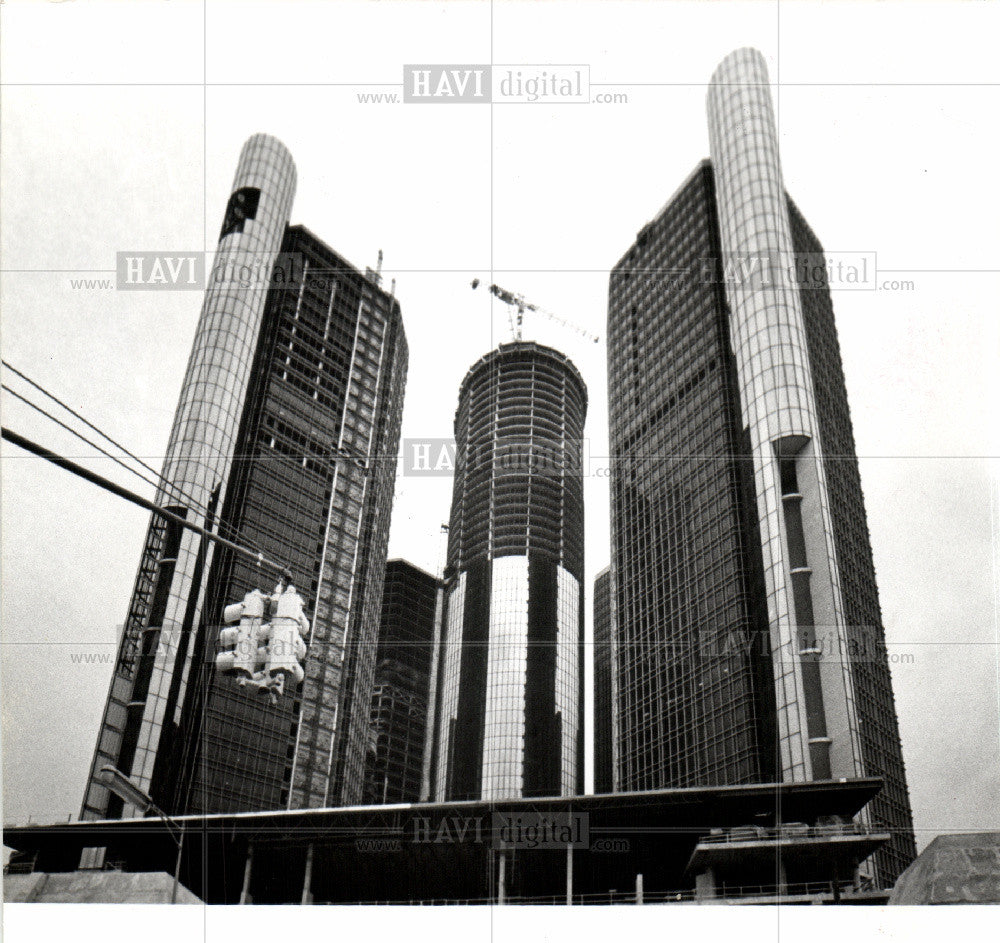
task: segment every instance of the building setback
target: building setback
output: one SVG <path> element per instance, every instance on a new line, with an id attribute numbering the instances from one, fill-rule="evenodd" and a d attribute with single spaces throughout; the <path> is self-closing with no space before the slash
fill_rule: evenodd
<path id="1" fill-rule="evenodd" d="M 561 353 L 535 343 L 520 341 L 502 345 L 473 365 L 462 382 L 455 421 L 456 465 L 445 577 L 445 607 L 435 700 L 436 735 L 431 748 L 430 797 L 442 801 L 578 794 L 583 788 L 583 535 L 582 436 L 587 404 L 586 386 L 573 364 Z"/>
<path id="2" fill-rule="evenodd" d="M 610 279 L 608 328 L 611 447 L 616 462 L 612 479 L 612 549 L 617 633 L 617 789 L 636 789 L 768 781 L 800 781 L 879 776 L 886 785 L 864 815 L 889 827 L 893 840 L 874 857 L 873 878 L 887 887 L 914 857 L 913 831 L 872 557 L 829 287 L 826 283 L 801 284 L 785 275 L 797 253 L 822 259 L 822 248 L 783 188 L 766 71 L 760 54 L 744 48 L 726 58 L 714 75 L 708 97 L 712 162 L 703 162 L 619 261 Z M 768 278 L 735 280 L 733 266 L 756 259 L 771 272 Z"/>
<path id="3" fill-rule="evenodd" d="M 404 560 L 390 560 L 386 566 L 373 695 L 371 702 L 371 725 L 365 773 L 365 803 L 418 802 L 420 798 L 428 714 L 429 685 L 440 581 Z"/>
<path id="4" fill-rule="evenodd" d="M 398 304 L 371 273 L 363 275 L 305 228 L 287 226 L 296 177 L 290 155 L 277 140 L 257 134 L 243 148 L 171 435 L 158 501 L 287 567 L 312 620 L 304 678 L 273 705 L 213 669 L 222 608 L 257 587 L 269 592 L 276 576 L 248 559 L 153 518 L 128 613 L 82 810 L 84 818 L 114 818 L 131 812 L 95 778 L 104 764 L 117 765 L 168 812 L 210 813 L 348 804 L 361 800 L 375 652 L 408 350 Z"/>
<path id="5" fill-rule="evenodd" d="M 613 735 L 613 669 L 614 663 L 611 570 L 609 566 L 598 574 L 594 582 L 593 614 L 594 618 L 594 688 L 593 711 L 594 779 L 594 792 L 600 794 L 614 792 Z"/>

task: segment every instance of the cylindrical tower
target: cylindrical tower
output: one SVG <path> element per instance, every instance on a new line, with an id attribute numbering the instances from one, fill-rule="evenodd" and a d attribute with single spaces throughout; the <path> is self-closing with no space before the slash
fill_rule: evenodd
<path id="1" fill-rule="evenodd" d="M 165 457 L 157 502 L 203 526 L 213 528 L 223 504 L 267 294 L 267 278 L 284 236 L 295 190 L 296 174 L 292 156 L 277 139 L 258 133 L 244 143 L 227 206 Z M 196 533 L 152 519 L 124 631 L 84 811 L 85 816 L 128 814 L 95 778 L 99 762 L 112 762 L 142 788 L 149 790 L 161 732 L 170 712 L 178 722 L 192 656 L 191 634 L 199 625 L 214 545 Z M 244 276 L 246 272 L 266 273 L 256 284 Z"/>
<path id="2" fill-rule="evenodd" d="M 432 761 L 432 792 L 437 800 L 510 798 L 519 796 L 572 795 L 582 792 L 583 764 L 583 430 L 587 405 L 586 385 L 574 365 L 558 351 L 530 342 L 514 342 L 491 351 L 471 368 L 462 382 L 455 422 L 456 466 L 448 550 L 436 736 Z"/>
<path id="3" fill-rule="evenodd" d="M 735 51 L 720 64 L 712 78 L 707 103 L 721 242 L 726 270 L 754 274 L 744 283 L 727 282 L 726 289 L 743 417 L 748 428 L 753 455 L 775 678 L 781 766 L 785 780 L 828 779 L 862 774 L 855 705 L 823 453 L 800 292 L 792 278 L 794 251 L 766 68 L 761 53 L 749 48 Z"/>

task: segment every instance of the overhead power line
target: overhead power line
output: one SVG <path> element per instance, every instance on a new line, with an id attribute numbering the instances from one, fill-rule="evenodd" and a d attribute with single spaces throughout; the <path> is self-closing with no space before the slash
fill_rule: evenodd
<path id="1" fill-rule="evenodd" d="M 157 471 L 123 445 L 115 440 L 63 401 L 4 359 L 0 363 L 41 393 L 56 403 L 99 435 L 160 479 L 162 475 Z"/>
<path id="2" fill-rule="evenodd" d="M 147 483 L 171 492 L 203 514 L 209 514 L 208 507 L 178 485 L 167 481 L 163 475 L 131 451 L 39 383 L 5 360 L 0 361 L 5 367 L 58 405 L 156 477 L 156 481 L 153 481 L 71 427 L 40 406 L 32 402 L 6 385 L 2 388 L 60 426 Z M 234 537 L 240 537 L 238 528 L 220 521 L 219 525 L 220 531 L 227 532 Z M 247 540 L 251 547 L 259 551 L 260 549 L 255 542 Z"/>
<path id="3" fill-rule="evenodd" d="M 118 496 L 163 518 L 172 521 L 253 561 L 261 566 L 265 566 L 279 573 L 285 572 L 285 567 L 267 558 L 263 554 L 246 548 L 204 528 L 171 511 L 158 506 L 153 502 L 66 458 L 55 453 L 3 426 L 0 430 L 3 439 Z"/>
<path id="4" fill-rule="evenodd" d="M 101 446 L 59 419 L 37 404 L 31 401 L 5 384 L 0 384 L 0 388 L 9 393 L 13 396 L 55 423 L 85 443 L 98 451 L 148 484 L 158 487 L 157 482 L 145 476 L 105 449 Z"/>

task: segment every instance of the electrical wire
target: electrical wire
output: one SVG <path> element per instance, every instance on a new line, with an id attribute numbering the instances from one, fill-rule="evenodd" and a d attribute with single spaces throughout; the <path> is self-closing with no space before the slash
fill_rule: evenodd
<path id="1" fill-rule="evenodd" d="M 8 369 L 44 395 L 56 403 L 106 440 L 160 479 L 163 477 L 142 459 L 133 453 L 123 445 L 115 440 L 63 401 L 7 361 L 0 359 L 0 363 Z"/>
<path id="2" fill-rule="evenodd" d="M 153 502 L 74 462 L 47 449 L 6 427 L 1 427 L 2 438 L 112 493 L 157 515 L 180 525 L 255 561 L 259 566 L 266 566 L 282 573 L 286 572 L 285 566 L 267 558 L 260 552 L 246 548 L 203 527 L 170 510 L 158 506 Z"/>
<path id="3" fill-rule="evenodd" d="M 130 466 L 98 444 L 89 439 L 84 435 L 59 419 L 37 404 L 31 401 L 5 384 L 0 384 L 0 388 L 7 392 L 75 436 L 82 441 L 141 479 L 145 482 L 159 488 L 157 483 Z"/>
<path id="4" fill-rule="evenodd" d="M 60 420 L 44 409 L 4 384 L 3 389 L 42 414 L 147 483 L 157 488 L 162 487 L 207 516 L 209 513 L 208 507 L 176 484 L 168 482 L 162 474 L 67 404 L 6 360 L 0 360 L 4 367 L 8 369 L 68 412 L 155 476 L 157 480 L 153 481 L 125 463 Z M 227 532 L 234 538 L 240 537 L 238 527 L 219 521 L 219 532 Z M 251 540 L 244 541 L 260 551 L 260 547 Z"/>
<path id="5" fill-rule="evenodd" d="M 122 467 L 150 485 L 159 488 L 157 482 L 145 476 L 108 451 L 50 413 L 42 407 L 34 403 L 4 384 L 0 384 L 1 388 L 40 413 Z M 174 497 L 173 500 L 183 499 L 200 511 L 207 514 L 207 509 L 192 499 L 179 488 L 175 488 L 180 498 Z M 255 552 L 261 552 L 260 547 L 254 547 Z M 229 535 L 239 537 L 238 531 Z M 248 543 L 253 545 L 251 541 L 245 541 Z M 219 527 L 220 533 L 223 527 Z M 158 476 L 161 480 L 163 476 Z"/>

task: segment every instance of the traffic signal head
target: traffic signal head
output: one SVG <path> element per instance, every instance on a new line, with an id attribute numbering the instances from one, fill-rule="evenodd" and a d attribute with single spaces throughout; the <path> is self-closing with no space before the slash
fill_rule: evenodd
<path id="1" fill-rule="evenodd" d="M 300 684 L 305 676 L 303 664 L 307 650 L 305 638 L 311 628 L 303 610 L 303 601 L 292 585 L 283 578 L 273 595 L 266 596 L 257 590 L 247 594 L 242 603 L 226 606 L 223 618 L 228 622 L 238 621 L 239 625 L 223 629 L 219 636 L 220 650 L 216 657 L 216 669 L 235 676 L 241 684 L 269 693 L 274 703 L 284 691 L 285 681 L 289 676 Z"/>
<path id="2" fill-rule="evenodd" d="M 278 694 L 283 693 L 286 678 L 290 676 L 297 682 L 301 683 L 304 677 L 303 663 L 307 649 L 304 637 L 309 633 L 309 623 L 303 611 L 303 601 L 293 586 L 289 585 L 284 592 L 272 598 L 271 632 L 268 648 L 266 669 L 270 685 Z"/>
<path id="3" fill-rule="evenodd" d="M 216 665 L 219 670 L 234 674 L 244 682 L 255 675 L 264 659 L 262 647 L 269 635 L 269 629 L 263 621 L 266 605 L 266 597 L 256 589 L 246 595 L 242 603 L 227 606 L 224 612 L 224 619 L 228 622 L 239 620 L 238 626 L 222 630 L 219 637 L 220 650 L 216 658 Z"/>

